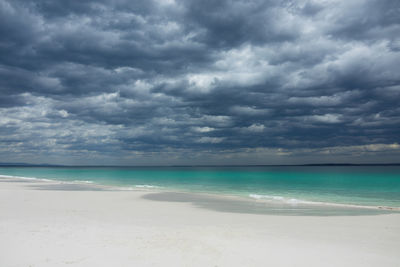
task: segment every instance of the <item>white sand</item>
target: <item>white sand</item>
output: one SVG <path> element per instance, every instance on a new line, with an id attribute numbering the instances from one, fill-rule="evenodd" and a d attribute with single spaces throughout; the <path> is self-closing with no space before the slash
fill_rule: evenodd
<path id="1" fill-rule="evenodd" d="M 147 192 L 131 191 L 87 191 L 39 190 L 42 185 L 53 185 L 53 182 L 17 182 L 0 178 L 0 267 L 25 266 L 200 266 L 375 266 L 383 267 L 400 266 L 400 214 L 357 216 L 333 216 L 329 217 L 307 216 L 286 216 L 264 215 L 220 212 L 194 206 L 190 203 L 154 201 L 141 198 Z"/>

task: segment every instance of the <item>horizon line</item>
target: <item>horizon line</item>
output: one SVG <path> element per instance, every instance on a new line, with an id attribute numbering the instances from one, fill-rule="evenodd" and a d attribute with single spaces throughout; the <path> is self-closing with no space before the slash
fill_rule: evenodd
<path id="1" fill-rule="evenodd" d="M 136 167 L 140 168 L 141 167 L 274 167 L 307 166 L 369 166 L 400 166 L 400 163 L 317 163 L 295 164 L 214 164 L 216 165 L 208 164 L 201 164 L 197 165 L 193 164 L 183 165 L 72 165 L 52 164 L 40 163 L 42 164 L 20 163 L 0 163 L 0 167 L 105 167 L 103 168 L 112 167 L 119 167 L 123 168 Z"/>

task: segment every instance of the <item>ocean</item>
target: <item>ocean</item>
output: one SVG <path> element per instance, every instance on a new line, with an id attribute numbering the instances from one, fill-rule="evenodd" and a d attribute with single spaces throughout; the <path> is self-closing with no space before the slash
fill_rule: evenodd
<path id="1" fill-rule="evenodd" d="M 130 190 L 135 188 L 185 192 L 196 192 L 238 196 L 253 199 L 262 199 L 268 201 L 292 204 L 323 203 L 330 203 L 350 205 L 371 206 L 400 207 L 400 166 L 284 166 L 252 167 L 247 167 L 0 167 L 0 176 L 20 178 L 43 179 L 71 182 L 105 185 Z"/>

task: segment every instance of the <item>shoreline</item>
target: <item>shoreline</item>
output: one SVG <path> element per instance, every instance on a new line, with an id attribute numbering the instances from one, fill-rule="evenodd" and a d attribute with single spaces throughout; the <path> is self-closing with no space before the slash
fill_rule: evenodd
<path id="1" fill-rule="evenodd" d="M 400 243 L 400 213 L 391 213 L 357 216 L 318 216 L 247 213 L 241 211 L 243 203 L 234 199 L 207 197 L 203 195 L 161 192 L 150 190 L 134 190 L 130 191 L 97 189 L 91 185 L 61 184 L 42 181 L 0 179 L 0 234 L 1 266 L 188 266 L 353 266 L 397 266 L 400 261 L 398 250 Z M 226 210 L 229 206 L 239 210 Z"/>
<path id="2" fill-rule="evenodd" d="M 341 203 L 318 201 L 313 201 L 290 198 L 286 198 L 278 196 L 269 196 L 254 194 L 249 194 L 248 196 L 242 195 L 237 195 L 222 193 L 207 192 L 184 190 L 186 189 L 168 188 L 158 186 L 148 185 L 121 186 L 100 184 L 93 181 L 83 181 L 79 180 L 69 181 L 65 181 L 53 179 L 42 178 L 5 175 L 0 174 L 0 179 L 17 179 L 41 182 L 48 182 L 62 185 L 63 184 L 67 185 L 69 184 L 84 185 L 98 189 L 122 191 L 140 191 L 152 193 L 175 193 L 192 194 L 208 196 L 220 198 L 239 200 L 246 201 L 251 201 L 259 203 L 282 205 L 289 207 L 305 206 L 316 207 L 341 208 L 356 209 L 379 210 L 395 212 L 400 212 L 400 207 L 387 206 L 381 205 L 363 205 L 347 203 Z"/>

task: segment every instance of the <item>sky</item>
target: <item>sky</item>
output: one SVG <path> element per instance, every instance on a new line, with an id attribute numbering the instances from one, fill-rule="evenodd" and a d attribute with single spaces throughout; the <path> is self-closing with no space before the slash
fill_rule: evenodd
<path id="1" fill-rule="evenodd" d="M 16 0 L 0 0 L 0 162 L 16 162 L 85 165 L 177 165 L 346 163 L 400 163 L 400 1 L 392 0 L 261 0 L 214 1 L 204 0 L 102 0 L 98 1 Z"/>

